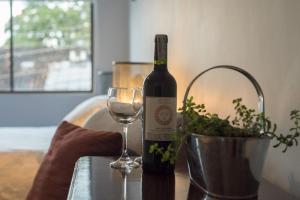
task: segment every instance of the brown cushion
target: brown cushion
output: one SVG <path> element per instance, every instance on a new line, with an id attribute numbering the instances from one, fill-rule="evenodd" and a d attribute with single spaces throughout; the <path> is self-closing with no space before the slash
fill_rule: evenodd
<path id="1" fill-rule="evenodd" d="M 98 131 L 83 128 L 64 121 L 57 129 L 55 134 L 52 140 L 50 148 L 42 162 L 30 191 L 27 197 L 27 200 L 41 199 L 46 200 L 50 199 L 63 200 L 67 198 L 67 196 L 71 180 L 75 164 L 78 159 L 83 156 L 110 156 L 119 154 L 122 146 L 122 135 L 116 132 Z"/>

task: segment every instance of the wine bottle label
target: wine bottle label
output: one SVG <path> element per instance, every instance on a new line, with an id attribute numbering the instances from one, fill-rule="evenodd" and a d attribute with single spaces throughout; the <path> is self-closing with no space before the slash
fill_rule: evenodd
<path id="1" fill-rule="evenodd" d="M 176 97 L 146 97 L 145 104 L 145 140 L 164 141 L 171 141 L 175 140 L 176 125 L 177 119 L 176 107 L 177 103 L 176 101 Z"/>

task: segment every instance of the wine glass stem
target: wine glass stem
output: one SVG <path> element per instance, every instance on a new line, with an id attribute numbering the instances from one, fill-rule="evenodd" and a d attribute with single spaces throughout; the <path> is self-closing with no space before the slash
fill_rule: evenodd
<path id="1" fill-rule="evenodd" d="M 122 200 L 126 200 L 127 198 L 127 174 L 126 173 L 122 173 L 123 182 L 123 186 L 122 191 L 123 189 L 122 194 Z"/>
<path id="2" fill-rule="evenodd" d="M 124 158 L 124 156 L 127 157 L 128 156 L 127 151 L 127 138 L 128 126 L 129 125 L 125 124 L 123 126 L 123 153 L 122 153 Z"/>

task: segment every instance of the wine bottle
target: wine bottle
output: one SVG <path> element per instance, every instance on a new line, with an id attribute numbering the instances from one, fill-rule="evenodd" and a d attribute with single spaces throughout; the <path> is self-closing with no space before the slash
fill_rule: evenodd
<path id="1" fill-rule="evenodd" d="M 170 174 L 174 173 L 174 164 L 168 161 L 162 162 L 162 156 L 158 153 L 150 153 L 150 145 L 158 144 L 159 148 L 167 149 L 170 144 L 173 149 L 175 149 L 174 136 L 176 129 L 177 114 L 176 110 L 177 100 L 177 85 L 175 79 L 169 72 L 167 66 L 167 47 L 168 39 L 167 35 L 155 35 L 154 69 L 144 81 L 143 90 L 143 102 L 144 100 L 143 109 L 143 151 L 142 164 L 144 173 L 166 174 Z"/>
<path id="2" fill-rule="evenodd" d="M 154 174 L 156 175 L 144 173 L 142 175 L 142 200 L 175 200 L 175 175 L 173 174 L 164 175 L 158 174 Z"/>

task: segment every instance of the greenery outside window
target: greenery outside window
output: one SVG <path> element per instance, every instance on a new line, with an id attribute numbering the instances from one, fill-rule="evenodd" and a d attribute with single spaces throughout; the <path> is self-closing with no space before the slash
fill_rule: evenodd
<path id="1" fill-rule="evenodd" d="M 92 91 L 92 84 L 93 80 L 92 73 L 92 2 L 85 0 L 63 0 L 59 1 L 43 0 L 0 0 L 0 6 L 1 10 L 0 17 L 0 92 L 85 92 Z"/>

